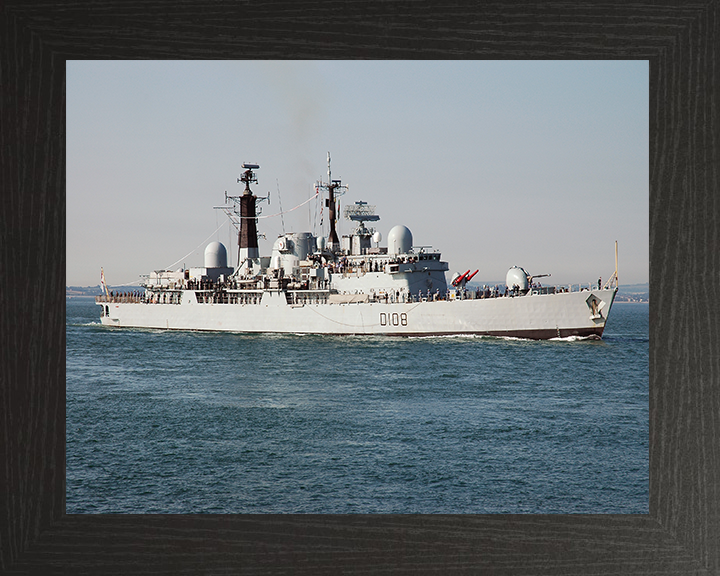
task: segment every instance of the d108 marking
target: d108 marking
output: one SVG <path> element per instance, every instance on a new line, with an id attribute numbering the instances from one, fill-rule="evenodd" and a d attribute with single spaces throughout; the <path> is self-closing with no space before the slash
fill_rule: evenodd
<path id="1" fill-rule="evenodd" d="M 407 313 L 388 313 L 382 312 L 379 317 L 379 321 L 381 326 L 408 326 Z"/>

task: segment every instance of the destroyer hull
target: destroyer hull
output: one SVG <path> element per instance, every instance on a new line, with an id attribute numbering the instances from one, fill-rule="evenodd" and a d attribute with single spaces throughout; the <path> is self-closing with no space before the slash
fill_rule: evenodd
<path id="1" fill-rule="evenodd" d="M 98 300 L 105 312 L 101 319 L 103 325 L 168 330 L 200 330 L 245 333 L 273 333 L 406 336 L 473 335 L 543 339 L 571 337 L 572 336 L 601 338 L 617 289 L 606 289 L 481 299 L 426 301 L 402 303 L 365 302 L 353 303 L 323 303 L 289 304 L 283 291 L 266 291 L 257 304 L 221 303 L 198 303 L 193 291 L 183 291 L 178 303 L 117 302 Z"/>

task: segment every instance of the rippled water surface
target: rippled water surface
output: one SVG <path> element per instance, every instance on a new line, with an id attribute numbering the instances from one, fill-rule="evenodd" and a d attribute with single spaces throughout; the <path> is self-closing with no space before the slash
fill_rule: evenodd
<path id="1" fill-rule="evenodd" d="M 532 341 L 485 338 L 419 338 L 284 336 L 110 329 L 99 325 L 99 309 L 91 299 L 68 299 L 67 308 L 67 513 L 648 513 L 648 304 L 615 303 L 603 341 Z"/>

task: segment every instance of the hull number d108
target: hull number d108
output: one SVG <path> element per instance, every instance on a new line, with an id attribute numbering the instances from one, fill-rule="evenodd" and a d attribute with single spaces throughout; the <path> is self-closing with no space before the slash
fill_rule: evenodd
<path id="1" fill-rule="evenodd" d="M 379 318 L 381 326 L 385 326 L 389 325 L 394 326 L 407 326 L 407 313 L 385 313 L 381 313 Z"/>

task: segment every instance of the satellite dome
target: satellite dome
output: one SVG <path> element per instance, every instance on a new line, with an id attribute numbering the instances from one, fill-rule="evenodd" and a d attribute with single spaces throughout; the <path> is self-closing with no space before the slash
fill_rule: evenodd
<path id="1" fill-rule="evenodd" d="M 413 241 L 411 232 L 406 226 L 398 225 L 393 227 L 388 234 L 388 254 L 404 254 L 409 252 L 412 246 Z"/>
<path id="2" fill-rule="evenodd" d="M 506 278 L 506 284 L 508 288 L 512 289 L 514 285 L 517 285 L 521 291 L 527 291 L 529 287 L 527 272 L 522 267 L 513 266 L 508 272 Z"/>
<path id="3" fill-rule="evenodd" d="M 227 252 L 225 246 L 219 242 L 212 242 L 206 246 L 204 254 L 204 264 L 205 268 L 227 268 Z"/>
<path id="4" fill-rule="evenodd" d="M 378 231 L 376 231 L 373 235 L 371 240 L 377 244 L 379 244 L 382 240 L 382 234 Z"/>

